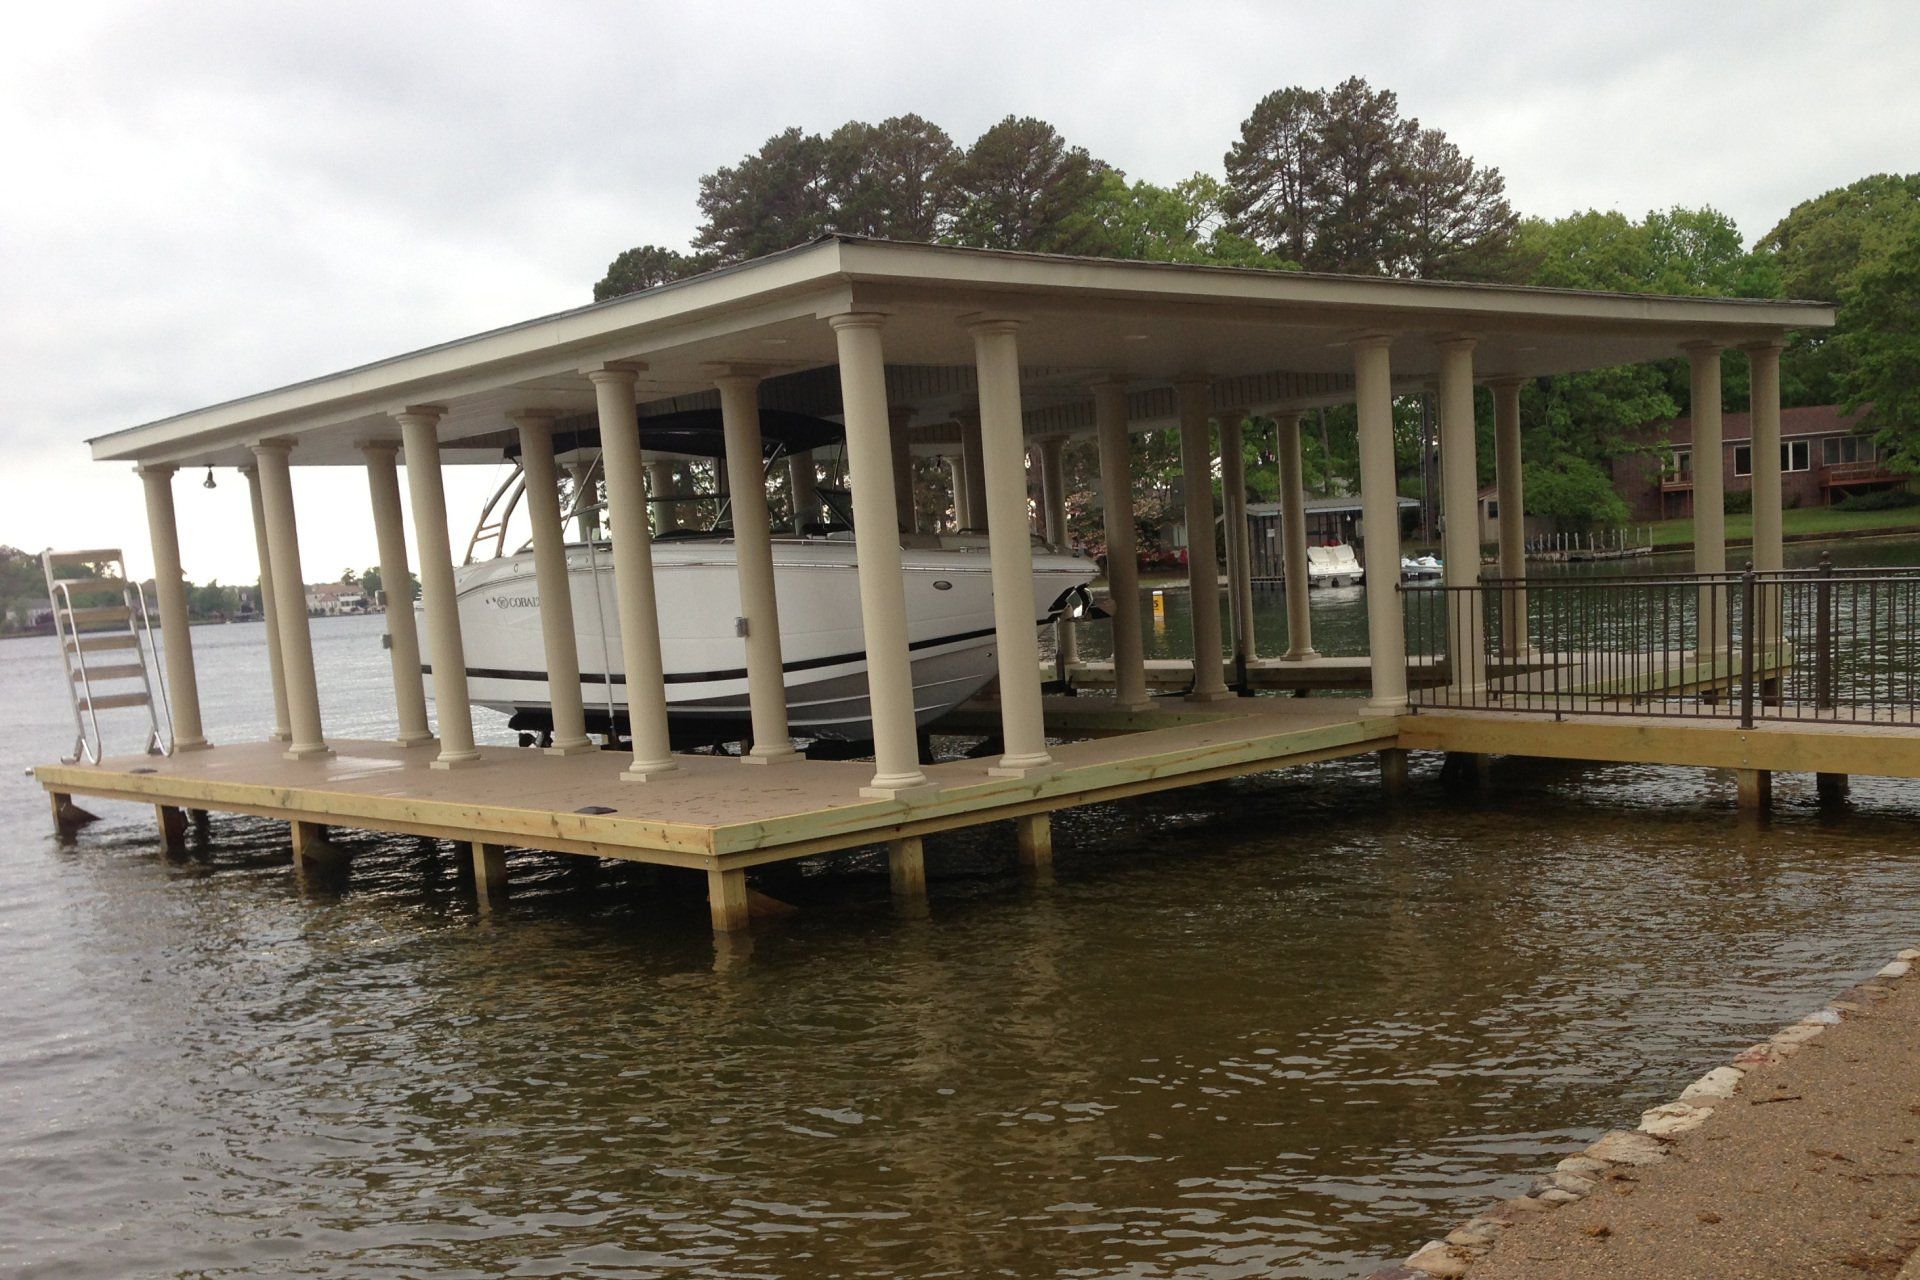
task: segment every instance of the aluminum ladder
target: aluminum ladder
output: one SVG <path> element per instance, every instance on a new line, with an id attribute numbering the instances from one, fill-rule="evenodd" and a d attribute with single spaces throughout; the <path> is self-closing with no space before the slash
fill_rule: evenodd
<path id="1" fill-rule="evenodd" d="M 41 557 L 56 635 L 60 647 L 76 729 L 74 752 L 65 761 L 99 763 L 104 747 L 98 712 L 120 708 L 145 707 L 148 729 L 144 752 L 150 755 L 171 755 L 172 727 L 157 643 L 143 588 L 129 578 L 121 549 L 91 549 L 65 552 L 46 550 Z M 168 718 L 164 735 L 161 722 L 163 714 Z"/>

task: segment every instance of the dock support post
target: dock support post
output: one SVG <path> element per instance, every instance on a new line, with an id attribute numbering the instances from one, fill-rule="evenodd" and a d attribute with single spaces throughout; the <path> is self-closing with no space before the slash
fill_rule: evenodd
<path id="1" fill-rule="evenodd" d="M 1442 489 L 1444 583 L 1454 590 L 1446 608 L 1452 686 L 1461 691 L 1485 685 L 1485 647 L 1479 594 L 1480 562 L 1477 450 L 1474 399 L 1474 339 L 1463 335 L 1441 339 L 1438 390 Z"/>
<path id="2" fill-rule="evenodd" d="M 250 465 L 240 469 L 248 485 L 259 573 L 260 607 L 265 634 L 274 712 L 274 728 L 270 735 L 272 741 L 289 742 L 292 736 L 288 716 L 288 697 L 266 515 L 262 497 L 258 466 Z"/>
<path id="3" fill-rule="evenodd" d="M 878 798 L 898 798 L 931 789 L 920 766 L 899 539 L 892 483 L 884 351 L 881 337 L 882 315 L 848 312 L 828 319 L 836 338 L 855 526 L 856 555 L 875 751 L 875 773 L 861 794 Z M 1037 681 L 1037 659 L 1029 659 L 1028 678 Z M 1031 645 L 1032 618 L 1027 619 Z"/>
<path id="4" fill-rule="evenodd" d="M 1001 777 L 1031 777 L 1054 767 L 1046 746 L 1032 586 L 1033 570 L 1026 490 L 1019 360 L 1015 319 L 979 319 L 967 325 L 975 344 L 996 634 L 1003 754 L 988 773 Z"/>
<path id="5" fill-rule="evenodd" d="M 1040 440 L 1040 453 L 1042 468 L 1042 511 L 1045 522 L 1044 539 L 1058 551 L 1066 554 L 1071 548 L 1071 539 L 1067 526 L 1066 481 L 1064 458 L 1065 436 L 1053 435 Z M 1057 657 L 1060 670 L 1065 673 L 1077 659 L 1075 623 L 1070 613 L 1063 612 L 1055 627 Z"/>
<path id="6" fill-rule="evenodd" d="M 182 808 L 166 805 L 155 805 L 155 812 L 157 824 L 164 851 L 168 856 L 177 856 L 186 853 L 187 814 Z"/>
<path id="7" fill-rule="evenodd" d="M 256 460 L 267 532 L 291 735 L 285 757 L 296 760 L 322 758 L 333 754 L 324 740 L 298 540 L 289 458 L 294 442 L 290 437 L 258 442 L 251 447 Z"/>
<path id="8" fill-rule="evenodd" d="M 1523 582 L 1526 576 L 1524 476 L 1520 414 L 1520 378 L 1502 377 L 1491 381 L 1495 413 L 1495 463 L 1498 510 L 1498 575 L 1505 583 L 1501 590 L 1501 654 L 1516 661 L 1528 652 L 1528 613 Z"/>
<path id="9" fill-rule="evenodd" d="M 321 824 L 300 820 L 294 820 L 288 823 L 294 870 L 298 873 L 306 874 L 337 869 L 343 862 L 342 852 L 330 844 L 327 838 L 327 828 Z"/>
<path id="10" fill-rule="evenodd" d="M 210 745 L 203 733 L 185 582 L 181 566 L 172 484 L 175 467 L 161 464 L 142 464 L 136 469 L 144 485 L 167 689 L 167 714 L 172 730 L 172 743 L 175 750 L 199 750 Z"/>
<path id="11" fill-rule="evenodd" d="M 962 486 L 965 508 L 961 522 L 962 528 L 975 533 L 987 532 L 990 520 L 984 476 L 984 451 L 981 416 L 978 410 L 963 411 L 956 415 L 960 428 L 962 450 L 960 456 Z"/>
<path id="12" fill-rule="evenodd" d="M 1447 791 L 1464 794 L 1476 794 L 1485 790 L 1488 780 L 1486 757 L 1478 752 L 1445 752 L 1440 777 L 1441 785 Z"/>
<path id="13" fill-rule="evenodd" d="M 1378 756 L 1383 792 L 1388 800 L 1399 800 L 1404 794 L 1407 786 L 1408 766 L 1408 751 L 1396 747 L 1378 751 Z"/>
<path id="14" fill-rule="evenodd" d="M 532 536 L 540 621 L 552 724 L 551 744 L 545 754 L 561 756 L 580 754 L 595 750 L 586 730 L 565 533 L 559 503 L 559 483 L 552 436 L 552 416 L 543 412 L 523 411 L 508 416 L 519 436 L 525 495 Z"/>
<path id="15" fill-rule="evenodd" d="M 1214 701 L 1232 696 L 1223 678 L 1218 555 L 1214 534 L 1214 510 L 1212 498 L 1212 450 L 1210 446 L 1211 387 L 1204 378 L 1186 377 L 1176 383 L 1179 420 L 1193 642 L 1193 683 L 1189 697 L 1197 701 Z"/>
<path id="16" fill-rule="evenodd" d="M 1378 714 L 1400 714 L 1407 710 L 1407 665 L 1402 601 L 1399 592 L 1400 543 L 1390 356 L 1391 334 L 1369 334 L 1350 342 L 1354 365 L 1362 511 L 1365 534 L 1365 587 L 1372 691 L 1367 709 Z"/>
<path id="17" fill-rule="evenodd" d="M 603 468 L 606 478 L 617 612 L 626 683 L 632 759 L 621 775 L 625 781 L 647 781 L 679 771 L 671 751 L 654 575 L 645 473 L 635 398 L 638 364 L 617 363 L 594 366 L 586 372 L 595 389 Z"/>
<path id="18" fill-rule="evenodd" d="M 69 793 L 50 792 L 49 796 L 56 837 L 62 841 L 71 840 L 79 828 L 99 820 L 98 816 L 75 805 Z"/>
<path id="19" fill-rule="evenodd" d="M 1051 881 L 1053 869 L 1053 850 L 1050 814 L 1045 812 L 1016 818 L 1017 856 L 1022 872 L 1028 878 L 1043 882 Z"/>
<path id="20" fill-rule="evenodd" d="M 888 844 L 888 858 L 891 894 L 897 900 L 903 902 L 922 902 L 926 896 L 926 885 L 924 861 L 924 843 L 922 837 L 910 836 L 891 840 Z"/>
<path id="21" fill-rule="evenodd" d="M 769 517 L 765 491 L 757 374 L 731 374 L 715 379 L 721 403 L 741 611 L 745 633 L 744 642 L 752 742 L 741 761 L 763 765 L 799 760 L 790 736 Z M 894 437 L 904 442 L 904 431 Z"/>
<path id="22" fill-rule="evenodd" d="M 449 769 L 478 763 L 481 758 L 474 742 L 466 665 L 448 530 L 437 426 L 445 411 L 437 406 L 411 406 L 393 415 L 402 429 L 408 484 L 419 551 L 423 609 L 426 617 L 440 748 L 431 768 Z"/>
<path id="23" fill-rule="evenodd" d="M 435 739 L 428 722 L 396 463 L 397 445 L 390 441 L 370 440 L 359 446 L 366 463 L 383 592 L 387 598 L 384 620 L 386 628 L 398 726 L 397 742 L 408 747 L 434 744 Z"/>
<path id="24" fill-rule="evenodd" d="M 473 876 L 476 901 L 482 910 L 503 902 L 507 895 L 508 884 L 505 846 L 483 841 L 472 841 L 471 846 Z"/>
<path id="25" fill-rule="evenodd" d="M 1683 344 L 1689 363 L 1692 432 L 1691 455 L 1693 484 L 1692 497 L 1695 538 L 1694 567 L 1696 574 L 1719 575 L 1726 572 L 1725 515 L 1722 402 L 1722 347 L 1709 341 Z M 1700 588 L 1698 647 L 1712 654 L 1710 674 L 1731 671 L 1729 612 L 1732 601 L 1728 586 L 1708 583 Z"/>
<path id="26" fill-rule="evenodd" d="M 1122 711 L 1144 710 L 1151 704 L 1145 681 L 1127 403 L 1125 383 L 1108 377 L 1093 384 L 1103 503 L 1103 526 L 1107 551 L 1106 573 L 1109 587 L 1116 708 Z"/>
<path id="27" fill-rule="evenodd" d="M 1850 775 L 1842 773 L 1820 772 L 1816 774 L 1816 788 L 1819 801 L 1823 804 L 1836 804 L 1846 800 L 1850 792 Z"/>
<path id="28" fill-rule="evenodd" d="M 711 868 L 708 872 L 708 893 L 712 926 L 715 932 L 724 934 L 742 931 L 750 927 L 751 909 L 745 871 Z"/>
<path id="29" fill-rule="evenodd" d="M 1218 414 L 1223 501 L 1222 508 L 1232 641 L 1231 647 L 1236 687 L 1247 693 L 1247 668 L 1256 656 L 1252 602 L 1251 561 L 1248 546 L 1250 531 L 1247 520 L 1243 425 L 1247 413 L 1241 408 Z"/>
<path id="30" fill-rule="evenodd" d="M 1279 414 L 1276 441 L 1280 473 L 1283 572 L 1288 621 L 1288 647 L 1283 660 L 1304 661 L 1318 656 L 1312 644 L 1307 528 L 1304 504 L 1306 496 L 1301 448 L 1301 415 L 1297 411 Z"/>
<path id="31" fill-rule="evenodd" d="M 1770 808 L 1772 797 L 1772 772 L 1765 770 L 1740 768 L 1734 770 L 1737 790 L 1737 802 L 1739 809 L 1762 815 Z"/>

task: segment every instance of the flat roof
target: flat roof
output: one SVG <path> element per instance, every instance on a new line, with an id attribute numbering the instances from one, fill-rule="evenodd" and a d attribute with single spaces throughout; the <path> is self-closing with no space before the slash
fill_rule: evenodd
<path id="1" fill-rule="evenodd" d="M 1127 379 L 1136 429 L 1174 421 L 1174 379 L 1198 375 L 1212 379 L 1215 408 L 1266 411 L 1342 402 L 1352 395 L 1348 340 L 1360 333 L 1390 333 L 1396 390 L 1416 390 L 1436 376 L 1440 336 L 1473 334 L 1478 377 L 1530 377 L 1661 359 L 1688 341 L 1753 342 L 1834 323 L 1833 307 L 1813 302 L 1653 296 L 1070 257 L 833 236 L 759 259 L 117 431 L 89 441 L 98 460 L 162 460 L 194 465 L 241 465 L 258 439 L 296 436 L 295 464 L 359 463 L 358 441 L 399 438 L 389 413 L 411 403 L 444 406 L 440 435 L 448 461 L 496 461 L 509 437 L 504 416 L 518 408 L 591 413 L 595 398 L 581 367 L 611 359 L 643 362 L 638 394 L 643 414 L 711 404 L 715 368 L 745 366 L 765 372 L 764 404 L 827 416 L 839 413 L 835 339 L 824 318 L 848 311 L 882 311 L 890 397 L 914 426 L 947 421 L 974 397 L 972 340 L 962 321 L 981 314 L 1020 319 L 1023 402 L 1031 435 L 1091 430 L 1090 380 L 1103 375 Z"/>

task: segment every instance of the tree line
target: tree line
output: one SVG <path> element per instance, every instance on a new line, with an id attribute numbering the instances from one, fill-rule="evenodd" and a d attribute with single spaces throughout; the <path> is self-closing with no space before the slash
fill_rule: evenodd
<path id="1" fill-rule="evenodd" d="M 1838 328 L 1797 338 L 1782 360 L 1785 403 L 1860 407 L 1898 464 L 1920 471 L 1920 175 L 1874 175 L 1799 203 L 1751 247 L 1733 221 L 1712 207 L 1656 209 L 1637 219 L 1613 210 L 1524 217 L 1511 207 L 1499 169 L 1478 162 L 1437 127 L 1402 113 L 1396 94 L 1354 77 L 1327 90 L 1292 85 L 1254 104 L 1219 165 L 1169 186 L 1134 180 L 1036 118 L 1007 116 L 965 146 L 919 115 L 844 124 L 825 134 L 789 127 L 754 152 L 699 179 L 699 230 L 686 250 L 646 244 L 619 254 L 593 292 L 607 299 L 837 233 L 1034 252 L 1682 295 L 1826 300 L 1840 304 Z M 1577 524 L 1625 517 L 1609 479 L 1612 458 L 1654 447 L 1645 426 L 1690 412 L 1684 360 L 1539 379 L 1524 390 L 1530 509 Z M 1351 408 L 1318 414 L 1306 434 L 1308 474 L 1323 493 L 1352 485 L 1358 465 Z M 1416 398 L 1398 404 L 1398 447 L 1408 488 L 1423 493 L 1432 455 L 1430 416 Z M 1172 451 L 1139 442 L 1142 490 L 1164 492 L 1179 466 Z M 1735 352 L 1727 358 L 1728 408 L 1744 408 L 1745 361 Z M 1482 394 L 1483 468 L 1491 468 L 1491 405 Z M 1090 476 L 1091 450 L 1073 449 L 1070 465 L 1078 478 Z M 1266 464 L 1258 430 L 1249 433 L 1250 463 Z"/>

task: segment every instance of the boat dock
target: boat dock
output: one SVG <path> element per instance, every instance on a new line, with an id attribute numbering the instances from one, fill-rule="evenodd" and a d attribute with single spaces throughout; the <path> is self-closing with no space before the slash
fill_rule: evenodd
<path id="1" fill-rule="evenodd" d="M 715 929 L 747 927 L 753 867 L 884 844 L 902 897 L 924 895 L 923 839 L 954 828 L 1012 820 L 1023 866 L 1048 873 L 1053 811 L 1326 759 L 1375 753 L 1392 793 L 1413 749 L 1448 752 L 1460 769 L 1496 753 L 1702 765 L 1739 771 L 1741 800 L 1760 809 L 1771 770 L 1812 770 L 1831 794 L 1854 772 L 1920 776 L 1920 696 L 1907 655 L 1920 572 L 1789 574 L 1781 564 L 1777 454 L 1779 352 L 1792 331 L 1831 325 L 1831 308 L 1769 301 L 1640 297 L 1057 258 L 833 237 L 751 263 L 126 430 L 91 442 L 97 459 L 137 464 L 149 503 L 169 751 L 119 754 L 81 724 L 82 758 L 36 770 L 63 832 L 82 826 L 88 796 L 153 805 L 165 845 L 178 848 L 191 815 L 237 812 L 287 821 L 296 866 L 329 861 L 329 827 L 408 833 L 470 844 L 482 901 L 505 891 L 508 847 L 655 863 L 705 873 Z M 1698 574 L 1528 582 L 1521 516 L 1521 385 L 1530 377 L 1680 355 L 1694 371 Z M 1493 405 L 1501 525 L 1496 572 L 1482 574 L 1475 519 L 1449 520 L 1443 581 L 1427 586 L 1367 575 L 1367 652 L 1330 658 L 1313 649 L 1304 510 L 1284 503 L 1273 534 L 1287 584 L 1288 652 L 1256 650 L 1243 433 L 1270 430 L 1283 492 L 1301 493 L 1300 415 L 1327 403 L 1357 406 L 1366 559 L 1400 564 L 1392 400 L 1437 385 L 1445 509 L 1476 511 L 1475 396 Z M 387 610 L 394 691 L 392 735 L 377 741 L 328 734 L 305 606 L 292 466 L 364 467 L 384 581 L 422 580 L 421 608 Z M 265 600 L 275 730 L 266 742 L 210 742 L 201 719 L 179 557 L 173 476 L 187 468 L 236 468 L 248 481 Z M 855 649 L 795 661 L 801 584 L 777 587 L 770 509 L 798 517 L 817 498 L 815 465 L 764 472 L 763 411 L 840 425 L 852 521 L 830 533 L 858 573 Z M 502 671 L 474 664 L 476 615 L 462 611 L 442 467 L 510 464 L 522 478 L 534 575 L 507 597 L 541 671 Z M 1209 485 L 1186 486 L 1192 654 L 1147 662 L 1135 555 L 1133 437 L 1176 432 L 1186 473 L 1222 476 L 1224 523 Z M 720 424 L 727 445 L 710 496 L 727 512 L 725 600 L 664 598 L 652 546 L 686 530 L 660 521 L 664 428 L 695 413 Z M 1061 656 L 1043 665 L 1032 603 L 1044 544 L 1067 546 L 1067 441 L 1096 445 L 1114 658 L 1081 661 L 1075 636 L 1101 623 L 1060 596 L 1047 617 Z M 915 457 L 946 457 L 951 488 L 939 496 L 990 582 L 991 618 L 959 636 L 937 616 L 944 579 L 910 610 L 903 558 L 928 545 Z M 1754 409 L 1755 570 L 1728 574 L 1714 496 L 1721 351 L 1748 352 Z M 789 696 L 825 664 L 847 668 L 867 738 L 810 755 Z M 475 689 L 519 682 L 543 688 L 539 747 L 476 746 Z M 994 682 L 980 697 L 931 702 L 924 655 L 958 644 L 987 645 Z M 739 726 L 728 751 L 679 751 L 693 678 L 737 698 Z M 715 614 L 715 631 L 687 652 L 669 649 L 664 621 L 697 604 Z M 592 557 L 599 635 L 576 629 L 573 553 Z M 928 731 L 979 737 L 981 759 L 930 759 Z M 570 544 L 558 496 L 565 490 L 595 525 Z M 506 548 L 512 501 L 481 533 Z M 402 465 L 415 545 L 402 518 Z"/>

